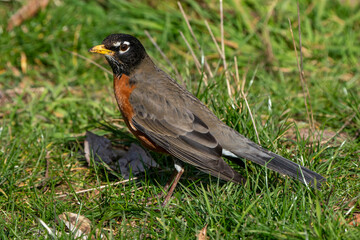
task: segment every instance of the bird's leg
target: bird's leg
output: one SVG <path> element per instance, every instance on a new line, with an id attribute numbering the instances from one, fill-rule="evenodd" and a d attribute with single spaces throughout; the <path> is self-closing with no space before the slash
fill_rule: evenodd
<path id="1" fill-rule="evenodd" d="M 159 197 L 162 197 L 165 191 L 166 192 L 167 192 L 171 184 L 175 178 L 178 173 L 178 172 L 175 168 L 172 174 L 169 179 L 165 185 L 161 194 Z"/>
<path id="2" fill-rule="evenodd" d="M 158 200 L 159 199 L 163 198 L 165 194 L 168 190 L 172 183 L 174 182 L 175 186 L 172 189 L 170 196 L 169 193 L 165 196 L 166 202 L 164 201 L 162 204 L 164 207 L 170 198 L 175 187 L 181 176 L 184 171 L 184 170 L 180 164 L 181 163 L 175 163 L 175 168 L 172 174 L 161 192 L 157 196 Z M 146 200 L 150 201 L 154 198 L 150 197 Z M 182 171 L 179 176 L 179 170 L 181 171 L 182 168 Z M 175 178 L 175 182 L 174 180 Z M 177 178 L 177 182 L 176 180 Z"/>
<path id="3" fill-rule="evenodd" d="M 162 204 L 162 206 L 166 206 L 172 195 L 174 190 L 178 183 L 181 177 L 184 172 L 184 169 L 180 162 L 179 162 L 175 160 L 175 166 L 176 172 L 175 170 L 167 184 L 165 185 L 164 190 L 166 191 L 169 187 L 171 182 L 173 181 L 173 182 L 170 189 L 167 194 Z"/>

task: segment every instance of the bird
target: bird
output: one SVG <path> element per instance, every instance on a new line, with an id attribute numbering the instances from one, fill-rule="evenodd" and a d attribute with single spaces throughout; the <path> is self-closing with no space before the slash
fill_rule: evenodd
<path id="1" fill-rule="evenodd" d="M 142 44 L 136 37 L 128 34 L 120 33 L 107 36 L 100 44 L 90 48 L 89 52 L 104 55 L 113 72 L 113 88 L 118 107 L 129 130 L 147 148 L 153 151 L 173 155 L 175 169 L 173 175 L 165 186 L 163 191 L 168 191 L 162 204 L 166 206 L 184 170 L 184 163 L 190 164 L 202 171 L 220 179 L 241 184 L 245 182 L 244 178 L 227 163 L 223 157 L 233 160 L 246 159 L 282 174 L 298 180 L 309 186 L 319 188 L 326 179 L 321 175 L 270 151 L 258 145 L 224 123 L 204 104 L 184 87 L 179 84 L 164 71 L 155 65 Z"/>

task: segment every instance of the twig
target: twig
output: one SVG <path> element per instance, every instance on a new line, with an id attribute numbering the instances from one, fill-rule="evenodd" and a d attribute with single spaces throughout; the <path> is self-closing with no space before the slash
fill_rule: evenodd
<path id="1" fill-rule="evenodd" d="M 233 101 L 232 91 L 231 93 L 231 88 L 229 80 L 229 75 L 227 67 L 225 52 L 224 34 L 223 19 L 223 2 L 224 1 L 220 0 L 220 22 L 221 40 L 221 44 L 222 56 L 225 73 L 225 77 L 228 91 L 229 96 Z"/>
<path id="2" fill-rule="evenodd" d="M 181 82 L 184 87 L 186 86 L 184 81 L 182 77 L 179 73 L 175 66 L 174 66 L 161 49 L 155 41 L 147 30 L 144 31 L 147 36 L 152 43 L 159 52 L 163 58 L 169 65 L 172 68 L 176 75 L 178 79 L 180 79 Z"/>
<path id="3" fill-rule="evenodd" d="M 193 31 L 189 21 L 184 11 L 180 2 L 178 0 L 178 5 L 189 30 L 197 46 L 201 53 L 202 59 L 204 59 L 204 65 L 206 69 L 209 74 L 210 77 L 213 78 L 213 75 L 210 68 L 208 63 L 205 57 L 204 58 L 204 54 L 200 44 L 199 43 Z"/>
<path id="4" fill-rule="evenodd" d="M 129 181 L 138 179 L 137 177 L 133 177 L 135 178 L 128 179 L 121 181 L 105 185 L 100 186 L 98 187 L 82 190 L 75 192 L 76 194 L 80 194 L 96 190 L 99 190 L 105 188 L 109 186 L 113 186 L 129 182 Z M 61 194 L 60 196 L 60 194 L 55 197 L 58 198 L 69 196 L 68 195 L 70 194 Z"/>
<path id="5" fill-rule="evenodd" d="M 190 45 L 186 39 L 184 35 L 180 30 L 179 32 L 180 34 L 187 46 L 193 58 L 197 69 L 200 75 L 201 73 L 202 75 L 201 66 L 201 65 L 196 56 Z M 207 77 L 207 76 L 204 72 L 203 77 L 204 75 L 204 82 L 206 86 L 208 86 Z"/>
<path id="6" fill-rule="evenodd" d="M 66 50 L 68 49 L 62 49 L 65 51 L 76 56 L 85 60 L 96 66 L 101 69 L 105 72 L 111 75 L 113 74 L 113 73 L 105 68 L 94 61 L 82 55 L 72 51 Z"/>
<path id="7" fill-rule="evenodd" d="M 30 0 L 32 1 L 27 1 L 27 4 L 26 4 L 22 7 L 13 15 L 11 17 L 8 22 L 7 31 L 11 31 L 14 27 L 21 25 L 24 21 L 36 15 L 39 11 L 39 10 L 43 9 L 48 5 L 49 1 L 50 0 Z"/>
<path id="8" fill-rule="evenodd" d="M 243 82 L 241 88 L 241 94 L 244 100 L 250 115 L 253 125 L 257 138 L 259 145 L 261 144 L 260 141 L 260 140 L 256 125 L 249 105 L 244 91 L 244 87 L 246 82 L 246 79 L 247 71 L 246 71 L 243 76 Z M 236 56 L 234 56 L 234 60 L 236 76 L 237 82 L 240 82 L 238 69 L 238 65 Z"/>
<path id="9" fill-rule="evenodd" d="M 302 87 L 304 98 L 305 105 L 307 114 L 308 121 L 310 126 L 310 130 L 313 132 L 314 132 L 314 128 L 313 117 L 310 116 L 310 112 L 308 104 L 308 96 L 310 96 L 305 93 L 307 93 L 306 89 L 307 89 L 306 85 L 305 80 L 303 77 L 302 71 L 300 65 L 298 55 L 293 33 L 291 24 L 291 20 L 288 18 L 290 29 L 291 34 L 293 42 L 295 52 L 297 63 L 298 69 Z M 312 113 L 311 114 L 312 116 Z"/>

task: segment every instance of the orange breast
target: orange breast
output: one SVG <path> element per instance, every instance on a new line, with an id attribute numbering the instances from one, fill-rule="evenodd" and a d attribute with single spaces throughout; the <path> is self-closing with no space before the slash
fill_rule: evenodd
<path id="1" fill-rule="evenodd" d="M 136 88 L 136 85 L 130 85 L 129 79 L 130 80 L 129 76 L 122 74 L 120 78 L 114 76 L 114 90 L 116 99 L 120 110 L 123 116 L 126 120 L 130 120 L 133 116 L 134 114 L 133 109 L 129 101 L 130 96 L 132 91 Z"/>
<path id="2" fill-rule="evenodd" d="M 133 108 L 129 100 L 132 91 L 136 88 L 136 84 L 131 85 L 129 81 L 130 77 L 124 74 L 122 74 L 120 78 L 114 76 L 114 91 L 117 102 L 120 110 L 123 116 L 125 122 L 129 129 L 140 141 L 143 145 L 151 150 L 159 152 L 166 152 L 164 149 L 158 146 L 149 139 L 141 132 L 136 129 L 131 122 L 132 118 L 133 118 L 134 114 Z"/>

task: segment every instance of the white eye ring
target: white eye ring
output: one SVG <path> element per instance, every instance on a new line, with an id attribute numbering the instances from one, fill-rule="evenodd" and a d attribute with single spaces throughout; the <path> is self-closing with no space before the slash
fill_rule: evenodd
<path id="1" fill-rule="evenodd" d="M 124 41 L 124 42 L 120 44 L 120 48 L 119 53 L 122 54 L 126 52 L 130 49 L 130 43 L 126 41 Z"/>

